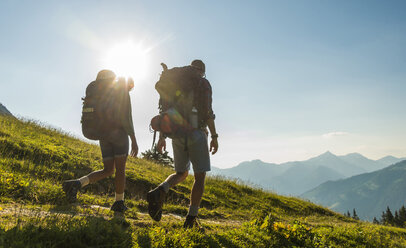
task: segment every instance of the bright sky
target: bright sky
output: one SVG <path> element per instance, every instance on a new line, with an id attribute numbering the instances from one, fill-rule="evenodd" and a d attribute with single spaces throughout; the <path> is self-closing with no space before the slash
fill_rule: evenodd
<path id="1" fill-rule="evenodd" d="M 131 93 L 136 134 L 141 151 L 151 148 L 152 136 L 148 129 L 149 121 L 157 112 L 158 95 L 153 89 L 161 70 L 160 63 L 165 61 L 170 67 L 186 65 L 198 57 L 206 63 L 207 76 L 213 87 L 213 104 L 219 136 L 219 152 L 212 157 L 212 165 L 222 168 L 234 166 L 243 161 L 257 159 L 269 162 L 280 162 L 309 159 L 328 150 L 338 155 L 357 152 L 375 160 L 387 155 L 406 157 L 406 126 L 405 103 L 406 81 L 406 1 L 375 1 L 371 0 L 345 1 L 320 0 L 296 1 L 146 1 L 24 1 L 2 0 L 0 4 L 0 72 L 3 78 L 0 83 L 0 100 L 12 113 L 44 122 L 80 137 L 81 98 L 88 83 L 94 79 L 99 70 L 109 67 L 121 74 L 134 75 L 136 89 Z"/>

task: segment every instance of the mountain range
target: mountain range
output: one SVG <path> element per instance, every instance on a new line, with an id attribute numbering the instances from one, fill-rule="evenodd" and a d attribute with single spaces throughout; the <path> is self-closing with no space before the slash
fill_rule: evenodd
<path id="1" fill-rule="evenodd" d="M 343 213 L 347 211 L 351 211 L 355 208 L 360 218 L 370 220 L 374 217 L 380 218 L 383 211 L 389 206 L 393 213 L 406 203 L 406 160 L 380 170 L 355 176 L 345 179 L 334 181 L 328 181 L 309 191 L 300 196 L 314 202 L 326 206 L 336 211 Z M 386 158 L 385 161 L 387 161 L 391 158 Z"/>
<path id="2" fill-rule="evenodd" d="M 385 157 L 378 160 L 371 160 L 357 153 L 352 153 L 342 156 L 335 155 L 328 151 L 327 152 L 305 161 L 296 161 L 279 164 L 271 163 L 267 163 L 260 160 L 256 160 L 243 162 L 234 167 L 226 169 L 213 168 L 213 174 L 239 179 L 261 187 L 265 189 L 271 190 L 283 195 L 294 195 L 298 196 L 310 190 L 327 181 L 343 179 L 353 176 L 378 170 L 386 167 L 394 163 L 401 161 L 403 159 L 390 156 Z"/>

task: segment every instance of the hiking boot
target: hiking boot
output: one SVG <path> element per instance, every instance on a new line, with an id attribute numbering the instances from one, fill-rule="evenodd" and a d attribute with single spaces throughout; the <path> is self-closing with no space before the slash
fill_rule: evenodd
<path id="1" fill-rule="evenodd" d="M 152 219 L 159 222 L 162 216 L 162 208 L 165 198 L 166 193 L 163 188 L 160 186 L 152 190 L 147 193 L 148 211 Z"/>
<path id="2" fill-rule="evenodd" d="M 115 201 L 112 206 L 111 209 L 112 211 L 117 212 L 123 213 L 128 209 L 125 205 L 123 200 L 119 200 L 121 201 Z"/>
<path id="3" fill-rule="evenodd" d="M 201 226 L 198 220 L 197 216 L 193 216 L 187 215 L 183 226 L 185 229 L 196 228 L 201 232 L 204 232 L 204 228 L 202 227 Z"/>
<path id="4" fill-rule="evenodd" d="M 81 188 L 81 184 L 79 180 L 67 180 L 69 181 L 64 181 L 62 184 L 63 191 L 65 192 L 68 202 L 72 203 L 76 202 L 77 198 L 77 193 L 80 188 Z"/>

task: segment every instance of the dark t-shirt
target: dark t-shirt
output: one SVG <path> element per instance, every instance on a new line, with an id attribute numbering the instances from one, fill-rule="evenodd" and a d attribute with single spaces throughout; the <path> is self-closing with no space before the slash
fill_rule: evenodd
<path id="1" fill-rule="evenodd" d="M 131 101 L 128 89 L 126 83 L 122 81 L 119 81 L 115 84 L 117 84 L 115 88 L 115 95 L 116 115 L 116 119 L 117 119 L 120 126 L 126 131 L 128 135 L 134 135 L 134 130 L 132 116 L 132 112 Z"/>
<path id="2" fill-rule="evenodd" d="M 201 85 L 199 95 L 200 96 L 195 99 L 200 102 L 195 103 L 198 107 L 198 112 L 201 120 L 204 124 L 205 127 L 208 119 L 214 119 L 215 117 L 212 107 L 212 88 L 209 82 L 206 78 L 202 78 L 201 83 Z"/>

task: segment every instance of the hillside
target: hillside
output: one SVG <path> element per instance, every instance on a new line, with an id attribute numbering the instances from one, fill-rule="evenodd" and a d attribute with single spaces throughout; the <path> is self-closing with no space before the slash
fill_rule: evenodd
<path id="1" fill-rule="evenodd" d="M 397 161 L 395 157 L 389 157 L 376 161 L 367 158 L 357 153 L 353 153 L 342 156 L 337 156 L 328 151 L 318 156 L 304 161 L 289 162 L 280 164 L 268 163 L 258 160 L 249 161 L 243 162 L 234 167 L 226 169 L 217 169 L 213 170 L 213 174 L 225 176 L 242 180 L 275 192 L 279 194 L 290 195 L 300 195 L 316 187 L 321 184 L 330 180 L 335 180 L 342 179 L 356 175 L 374 171 L 385 167 L 391 165 L 393 161 Z"/>
<path id="2" fill-rule="evenodd" d="M 352 177 L 347 179 L 327 182 L 308 192 L 302 195 L 302 197 L 323 205 L 328 206 L 337 211 L 342 212 L 355 208 L 360 218 L 371 220 L 375 217 L 379 218 L 387 206 L 395 210 L 399 208 L 406 203 L 406 196 L 405 192 L 406 186 L 406 160 L 381 170 Z"/>
<path id="3" fill-rule="evenodd" d="M 172 170 L 142 159 L 130 159 L 127 166 L 126 202 L 130 209 L 126 214 L 125 219 L 113 216 L 109 209 L 114 199 L 113 178 L 103 180 L 82 190 L 79 195 L 77 204 L 68 204 L 65 200 L 61 187 L 61 181 L 81 176 L 102 166 L 100 152 L 98 146 L 86 143 L 58 130 L 48 128 L 31 121 L 24 121 L 0 115 L 0 247 L 138 247 L 324 247 L 328 246 L 337 247 L 361 246 L 372 247 L 403 247 L 406 243 L 406 231 L 402 229 L 374 225 L 369 223 L 356 221 L 311 203 L 296 198 L 281 196 L 217 177 L 208 177 L 200 215 L 201 221 L 206 231 L 202 233 L 195 230 L 186 231 L 182 228 L 183 216 L 186 215 L 192 177 L 170 191 L 164 209 L 164 215 L 161 222 L 155 223 L 147 216 L 145 197 L 147 191 L 154 187 L 170 174 Z"/>

